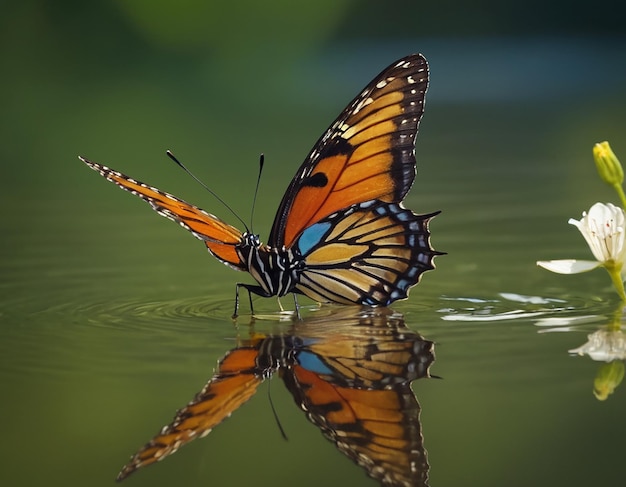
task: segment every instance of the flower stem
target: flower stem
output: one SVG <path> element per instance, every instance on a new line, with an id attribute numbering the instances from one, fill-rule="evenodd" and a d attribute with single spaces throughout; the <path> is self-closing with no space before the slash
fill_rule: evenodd
<path id="1" fill-rule="evenodd" d="M 613 184 L 613 187 L 616 191 L 621 201 L 621 204 L 624 209 L 626 209 L 626 196 L 623 189 L 621 184 Z"/>
<path id="2" fill-rule="evenodd" d="M 620 304 L 610 317 L 611 318 L 607 326 L 607 330 L 611 332 L 614 331 L 616 332 L 621 330 L 621 325 L 625 310 L 624 303 L 620 303 Z"/>
<path id="3" fill-rule="evenodd" d="M 624 284 L 622 280 L 620 269 L 621 266 L 617 266 L 613 264 L 606 263 L 604 267 L 605 267 L 610 276 L 614 286 L 616 290 L 622 301 L 626 302 L 626 292 L 624 288 Z"/>

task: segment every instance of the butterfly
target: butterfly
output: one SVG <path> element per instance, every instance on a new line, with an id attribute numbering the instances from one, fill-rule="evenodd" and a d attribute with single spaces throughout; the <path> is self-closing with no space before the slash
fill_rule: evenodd
<path id="1" fill-rule="evenodd" d="M 439 212 L 417 215 L 402 206 L 402 202 L 413 183 L 416 174 L 415 143 L 428 84 L 428 65 L 423 55 L 415 54 L 398 60 L 376 76 L 345 109 L 316 143 L 290 183 L 278 208 L 267 245 L 261 243 L 259 236 L 247 230 L 243 232 L 213 215 L 176 197 L 105 166 L 80 157 L 83 162 L 113 183 L 148 202 L 159 214 L 176 222 L 200 239 L 217 259 L 236 270 L 249 272 L 258 284 L 237 283 L 234 316 L 238 313 L 240 287 L 247 290 L 252 304 L 251 293 L 265 297 L 303 294 L 318 302 L 383 306 L 408 297 L 409 289 L 418 283 L 423 272 L 434 269 L 434 257 L 441 254 L 430 246 L 429 220 Z"/>
<path id="2" fill-rule="evenodd" d="M 177 411 L 175 418 L 133 456 L 116 478 L 120 482 L 138 469 L 161 460 L 196 438 L 203 437 L 252 397 L 263 381 L 278 373 L 297 404 L 305 413 L 308 419 L 343 453 L 383 485 L 398 486 L 427 486 L 429 466 L 421 432 L 420 406 L 410 384 L 417 379 L 431 377 L 429 370 L 435 358 L 433 343 L 407 328 L 401 315 L 384 308 L 350 307 L 332 311 L 330 315 L 309 316 L 283 333 L 266 335 L 258 333 L 224 355 L 211 379 L 187 406 Z"/>

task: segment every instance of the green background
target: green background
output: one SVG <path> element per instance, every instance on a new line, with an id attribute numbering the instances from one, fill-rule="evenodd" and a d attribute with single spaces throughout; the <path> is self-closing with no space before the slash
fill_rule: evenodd
<path id="1" fill-rule="evenodd" d="M 626 44 L 623 7 L 617 2 L 329 2 L 116 1 L 4 2 L 0 22 L 0 375 L 5 438 L 0 444 L 0 485 L 109 485 L 130 454 L 160 429 L 209 379 L 217 359 L 250 332 L 245 317 L 235 327 L 230 320 L 235 282 L 250 280 L 213 261 L 198 242 L 89 170 L 76 157 L 81 154 L 184 198 L 235 224 L 234 217 L 164 156 L 169 148 L 248 222 L 261 151 L 266 161 L 253 226 L 266 239 L 279 200 L 301 161 L 335 116 L 381 68 L 412 52 L 422 52 L 430 63 L 431 83 L 417 146 L 418 178 L 404 205 L 420 213 L 444 210 L 432 223 L 434 247 L 447 253 L 405 302 L 393 306 L 406 315 L 407 324 L 438 344 L 433 372 L 445 380 L 417 382 L 432 485 L 617 485 L 622 481 L 624 389 L 602 404 L 590 393 L 598 363 L 566 354 L 607 321 L 617 305 L 607 277 L 599 271 L 582 276 L 557 276 L 536 268 L 535 260 L 590 257 L 582 238 L 566 222 L 599 201 L 616 200 L 596 176 L 591 157 L 592 144 L 607 139 L 626 160 Z M 264 391 L 206 438 L 126 481 L 130 485 L 376 485 L 320 436 L 276 380 L 270 389 L 290 441 L 280 439 Z M 568 333 L 538 333 L 545 317 L 562 319 Z M 512 300 L 503 292 L 543 298 L 534 305 Z M 276 312 L 275 300 L 255 300 L 256 310 Z M 261 319 L 256 328 L 267 332 L 285 326 Z"/>

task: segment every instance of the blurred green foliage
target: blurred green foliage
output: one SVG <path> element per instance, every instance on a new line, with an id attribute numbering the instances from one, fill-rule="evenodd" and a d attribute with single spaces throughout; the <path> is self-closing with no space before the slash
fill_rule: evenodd
<path id="1" fill-rule="evenodd" d="M 186 142 L 171 126 L 176 125 L 201 147 L 222 141 L 223 134 L 211 140 L 212 129 L 222 134 L 237 130 L 267 135 L 267 115 L 255 112 L 268 109 L 263 96 L 288 96 L 298 90 L 294 70 L 306 66 L 307 59 L 319 52 L 334 53 L 340 45 L 352 44 L 373 52 L 381 45 L 396 42 L 408 45 L 399 55 L 414 49 L 410 39 L 506 36 L 614 36 L 624 34 L 618 2 L 599 1 L 591 9 L 586 2 L 541 2 L 537 0 L 504 3 L 493 0 L 439 2 L 403 1 L 390 2 L 342 0 L 293 3 L 285 0 L 229 2 L 124 0 L 83 2 L 75 0 L 56 1 L 29 0 L 5 2 L 0 20 L 0 95 L 4 176 L 0 184 L 5 190 L 26 184 L 44 186 L 77 151 L 90 150 L 92 156 L 110 156 L 113 144 L 131 160 L 145 153 L 149 141 L 164 140 Z M 280 108 L 270 114 L 276 131 L 289 130 L 288 113 Z M 304 138 L 296 143 L 310 146 L 315 139 Z M 310 81 L 316 85 L 326 78 L 319 74 Z M 335 89 L 322 86 L 329 99 Z M 225 148 L 216 148 L 218 157 L 226 154 Z M 157 147 L 153 156 L 162 153 L 163 147 Z M 223 119 L 224 125 L 210 126 Z M 254 151 L 265 150 L 259 144 Z M 320 131 L 318 124 L 310 130 Z"/>
<path id="2" fill-rule="evenodd" d="M 142 202 L 113 188 L 76 159 L 80 153 L 167 190 L 222 216 L 224 209 L 169 163 L 163 152 L 169 148 L 247 219 L 260 151 L 267 156 L 254 227 L 265 237 L 283 190 L 311 145 L 356 92 L 389 62 L 412 51 L 427 49 L 433 79 L 418 143 L 420 173 L 406 206 L 421 211 L 445 210 L 432 225 L 434 246 L 449 253 L 400 309 L 409 311 L 412 326 L 426 329 L 442 346 L 437 372 L 447 380 L 423 384 L 427 446 L 433 460 L 433 485 L 525 485 L 536 481 L 606 485 L 619 483 L 619 423 L 595 423 L 624 415 L 620 401 L 609 402 L 594 416 L 597 401 L 585 404 L 591 375 L 583 362 L 570 363 L 566 334 L 537 335 L 529 322 L 508 326 L 442 324 L 440 309 L 466 306 L 447 299 L 468 296 L 467 307 L 499 301 L 498 291 L 574 296 L 573 305 L 585 307 L 583 296 L 602 295 L 603 276 L 573 285 L 535 270 L 534 260 L 587 253 L 583 243 L 572 238 L 566 222 L 602 194 L 591 160 L 591 144 L 608 138 L 623 154 L 624 112 L 624 5 L 610 0 L 557 2 L 324 0 L 302 3 L 268 0 L 263 2 L 11 0 L 3 2 L 0 20 L 0 224 L 1 360 L 7 391 L 0 406 L 9 425 L 1 476 L 11 485 L 109 485 L 133 444 L 143 441 L 200 387 L 234 333 L 228 321 L 234 282 L 243 277 L 211 260 L 200 242 L 152 213 Z M 276 432 L 268 408 L 231 418 L 228 428 L 217 428 L 206 447 L 194 447 L 134 480 L 143 485 L 177 485 L 177 461 L 186 462 L 191 483 L 204 460 L 232 480 L 233 473 L 293 483 L 296 470 L 308 484 L 307 457 L 278 470 L 281 452 L 315 452 L 315 458 L 340 456 L 313 431 L 319 443 L 313 451 L 298 427 L 295 441 L 268 448 L 266 438 Z M 204 307 L 190 320 L 166 311 L 179 299 L 205 306 L 221 319 L 207 324 Z M 584 458 L 591 468 L 571 468 L 571 458 Z M 268 430 L 241 445 L 259 423 Z M 266 473 L 238 467 L 241 459 Z M 317 469 L 319 473 L 334 478 L 334 469 Z"/>

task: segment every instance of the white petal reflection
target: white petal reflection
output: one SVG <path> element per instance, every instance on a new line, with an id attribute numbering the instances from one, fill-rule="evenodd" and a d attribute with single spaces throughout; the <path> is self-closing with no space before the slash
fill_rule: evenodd
<path id="1" fill-rule="evenodd" d="M 558 299 L 550 298 L 545 298 L 538 296 L 530 296 L 513 293 L 498 293 L 501 297 L 510 301 L 529 304 L 542 304 L 561 303 L 565 303 L 566 301 Z"/>
<path id="2" fill-rule="evenodd" d="M 443 316 L 441 320 L 450 321 L 480 322 L 497 321 L 501 321 L 525 318 L 532 318 L 546 314 L 549 311 L 526 312 L 519 310 L 515 310 L 507 312 L 491 314 L 454 314 Z"/>
<path id="3" fill-rule="evenodd" d="M 573 331 L 579 326 L 585 324 L 603 322 L 605 317 L 597 315 L 582 315 L 584 316 L 554 317 L 541 318 L 535 322 L 535 326 L 543 328 L 537 332 L 540 333 L 559 332 L 568 331 Z"/>
<path id="4" fill-rule="evenodd" d="M 568 352 L 572 354 L 587 355 L 593 360 L 597 361 L 610 362 L 614 360 L 626 360 L 626 337 L 622 331 L 599 330 L 587 336 L 589 340 L 583 345 Z"/>

